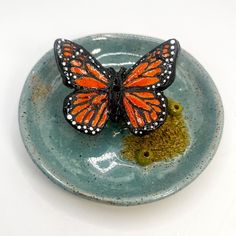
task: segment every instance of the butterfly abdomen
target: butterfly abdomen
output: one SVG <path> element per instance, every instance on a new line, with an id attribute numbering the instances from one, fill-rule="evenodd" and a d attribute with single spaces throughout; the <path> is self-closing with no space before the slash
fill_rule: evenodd
<path id="1" fill-rule="evenodd" d="M 109 91 L 110 103 L 110 119 L 115 122 L 118 122 L 122 117 L 122 112 L 121 107 L 123 90 L 122 81 L 122 77 L 124 70 L 123 68 L 118 72 L 111 68 L 112 74 L 112 81 L 111 86 Z"/>

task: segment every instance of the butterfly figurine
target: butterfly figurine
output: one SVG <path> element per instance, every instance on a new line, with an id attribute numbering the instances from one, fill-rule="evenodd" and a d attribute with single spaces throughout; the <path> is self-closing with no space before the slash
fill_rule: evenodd
<path id="1" fill-rule="evenodd" d="M 84 48 L 78 44 L 64 39 L 57 39 L 54 44 L 54 51 L 57 64 L 65 85 L 75 90 L 64 99 L 64 114 L 67 121 L 76 129 L 84 133 L 94 135 L 98 133 L 102 130 L 109 119 L 116 122 L 120 120 L 125 121 L 131 132 L 138 135 L 143 135 L 158 128 L 164 123 L 167 116 L 167 98 L 163 95 L 163 90 L 170 86 L 174 80 L 175 76 L 176 60 L 180 47 L 177 39 L 169 39 L 146 54 L 134 64 L 131 68 L 127 69 L 123 67 L 118 72 L 111 68 L 106 68 L 97 60 Z"/>

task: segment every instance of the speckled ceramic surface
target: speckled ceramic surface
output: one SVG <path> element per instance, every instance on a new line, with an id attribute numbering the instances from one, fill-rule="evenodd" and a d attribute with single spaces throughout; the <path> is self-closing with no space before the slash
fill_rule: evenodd
<path id="1" fill-rule="evenodd" d="M 198 62 L 183 49 L 178 58 L 176 79 L 172 86 L 165 91 L 166 95 L 180 101 L 184 108 L 184 113 L 191 137 L 191 144 L 184 154 L 168 162 L 160 162 L 146 168 L 137 165 L 122 158 L 120 154 L 123 136 L 129 134 L 127 130 L 124 130 L 116 124 L 109 123 L 102 133 L 96 136 L 90 136 L 77 132 L 65 121 L 62 110 L 64 97 L 72 91 L 64 86 L 55 62 L 52 49 L 43 56 L 30 72 L 22 92 L 19 108 L 19 121 L 22 138 L 31 157 L 41 170 L 53 181 L 64 188 L 76 194 L 108 203 L 123 205 L 132 205 L 145 203 L 160 199 L 178 191 L 195 179 L 209 163 L 218 147 L 223 127 L 223 110 L 221 100 L 214 84 L 208 74 Z M 113 66 L 116 70 L 121 66 L 129 67 L 144 54 L 159 44 L 162 40 L 140 36 L 117 34 L 101 34 L 78 39 L 76 41 L 87 49 L 106 66 Z"/>

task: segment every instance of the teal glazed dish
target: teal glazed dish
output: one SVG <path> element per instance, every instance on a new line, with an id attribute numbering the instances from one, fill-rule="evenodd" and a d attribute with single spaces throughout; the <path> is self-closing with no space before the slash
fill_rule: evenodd
<path id="1" fill-rule="evenodd" d="M 30 73 L 27 79 L 22 92 L 19 105 L 19 125 L 23 141 L 28 152 L 35 164 L 55 183 L 67 190 L 80 196 L 110 204 L 127 206 L 147 203 L 164 198 L 178 191 L 189 184 L 203 171 L 215 154 L 221 137 L 223 126 L 223 108 L 220 96 L 210 76 L 200 64 L 182 48 L 177 59 L 175 81 L 165 92 L 166 96 L 174 99 L 180 102 L 184 108 L 184 117 L 189 131 L 190 143 L 184 153 L 170 160 L 156 162 L 149 166 L 144 167 L 124 158 L 121 153 L 124 137 L 130 134 L 129 130 L 116 123 L 109 121 L 101 133 L 94 136 L 83 134 L 72 128 L 65 119 L 62 111 L 64 99 L 72 90 L 63 85 L 61 76 L 57 67 L 53 51 L 49 51 L 39 60 Z M 143 55 L 160 44 L 162 40 L 143 36 L 123 34 L 99 34 L 73 40 L 84 47 L 106 67 L 112 67 L 118 71 L 122 66 L 129 68 Z"/>

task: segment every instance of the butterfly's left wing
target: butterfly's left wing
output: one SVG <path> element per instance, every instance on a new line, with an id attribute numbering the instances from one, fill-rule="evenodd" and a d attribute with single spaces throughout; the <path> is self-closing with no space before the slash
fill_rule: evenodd
<path id="1" fill-rule="evenodd" d="M 76 129 L 84 133 L 93 134 L 99 133 L 105 125 L 108 119 L 109 113 L 108 104 L 109 102 L 108 97 L 108 93 L 104 92 L 100 92 L 95 90 L 93 91 L 75 91 L 65 98 L 64 103 L 64 113 L 65 117 L 70 124 Z"/>
<path id="2" fill-rule="evenodd" d="M 109 101 L 108 97 L 109 93 L 109 87 L 111 82 L 110 77 L 110 72 L 105 68 L 83 47 L 71 41 L 62 39 L 57 39 L 54 44 L 54 51 L 57 64 L 63 78 L 64 85 L 76 90 L 64 99 L 64 114 L 68 122 L 76 129 L 84 133 L 95 134 L 101 131 L 105 125 L 109 117 Z"/>
<path id="3" fill-rule="evenodd" d="M 131 131 L 136 134 L 143 134 L 157 128 L 163 124 L 167 115 L 167 100 L 162 91 L 170 85 L 174 81 L 176 61 L 179 49 L 179 44 L 177 40 L 172 39 L 163 43 L 145 55 L 133 66 L 126 72 L 124 81 L 123 82 L 123 89 L 124 87 L 123 97 L 124 117 Z"/>
<path id="4" fill-rule="evenodd" d="M 110 76 L 109 71 L 104 67 L 84 48 L 80 45 L 68 40 L 64 39 L 57 39 L 54 44 L 54 51 L 57 64 L 61 74 L 63 78 L 63 81 L 65 85 L 71 88 L 80 89 L 85 89 L 92 90 L 90 89 L 103 90 L 107 90 L 110 84 Z"/>

